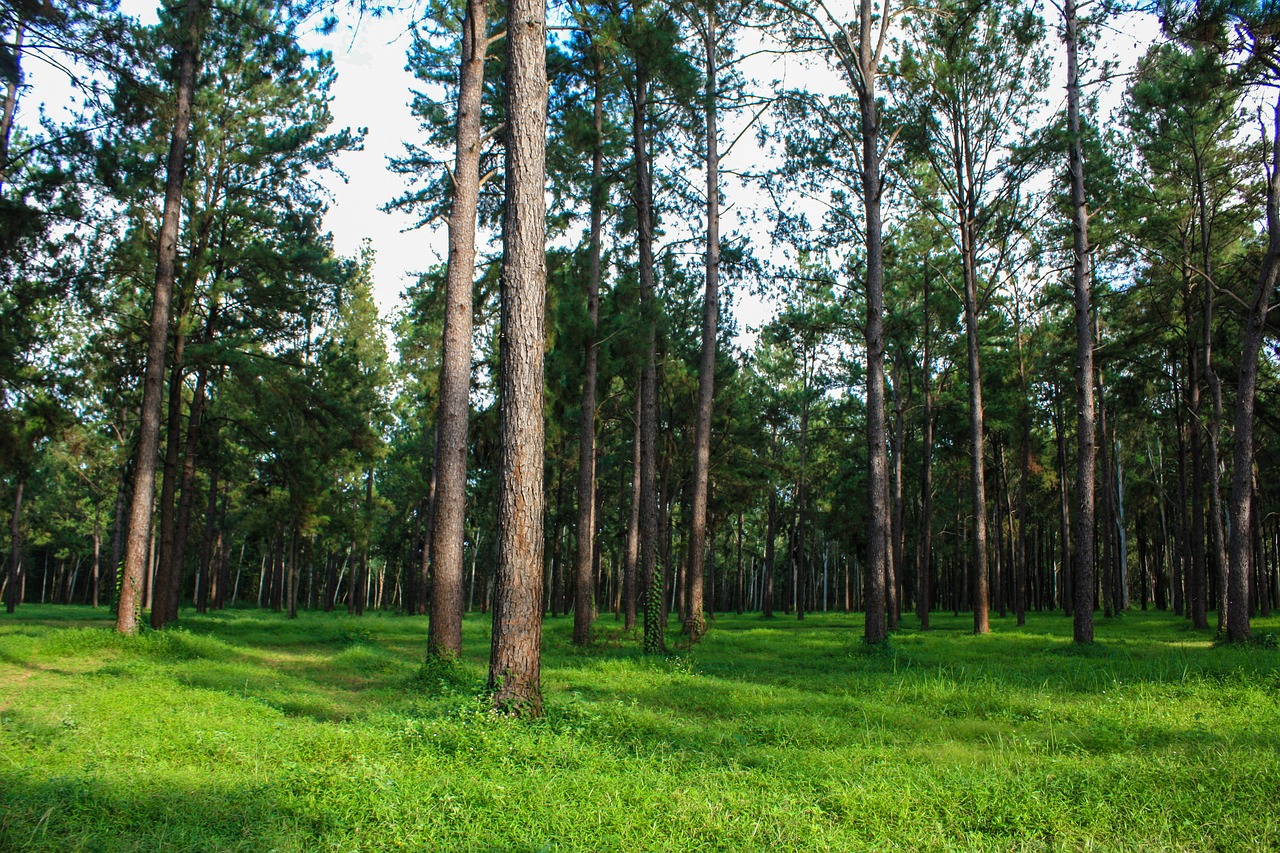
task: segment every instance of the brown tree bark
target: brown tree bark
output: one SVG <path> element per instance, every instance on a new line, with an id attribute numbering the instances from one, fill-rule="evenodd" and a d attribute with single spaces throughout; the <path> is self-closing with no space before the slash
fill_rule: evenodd
<path id="1" fill-rule="evenodd" d="M 1091 643 L 1094 637 L 1094 497 L 1096 448 L 1093 387 L 1094 365 L 1092 308 L 1089 275 L 1088 215 L 1085 200 L 1078 61 L 1079 32 L 1076 0 L 1066 0 L 1063 9 L 1066 29 L 1069 154 L 1071 189 L 1073 248 L 1072 259 L 1077 355 L 1076 387 L 1077 395 L 1077 508 L 1075 520 L 1074 611 L 1074 642 Z"/>
<path id="2" fill-rule="evenodd" d="M 148 341 L 134 486 L 130 510 L 116 631 L 130 635 L 136 632 L 139 606 L 147 561 L 164 378 L 165 353 L 168 336 L 182 195 L 185 178 L 185 157 L 190 131 L 195 71 L 199 56 L 203 21 L 211 0 L 190 0 L 184 15 L 181 44 L 176 54 L 175 113 L 166 168 L 165 196 L 159 236 L 153 302 Z"/>
<path id="3" fill-rule="evenodd" d="M 624 631 L 633 631 L 636 622 L 638 601 L 639 537 L 641 497 L 641 464 L 642 378 L 637 376 L 635 400 L 630 511 L 623 564 L 622 605 L 624 616 Z"/>
<path id="4" fill-rule="evenodd" d="M 919 543 L 917 549 L 917 613 L 922 631 L 930 629 L 929 619 L 932 600 L 932 542 L 933 472 L 933 410 L 930 320 L 930 279 L 926 268 L 923 284 L 923 336 L 922 385 L 923 402 L 922 435 L 921 510 Z"/>
<path id="5" fill-rule="evenodd" d="M 594 66 L 593 141 L 591 191 L 589 264 L 587 300 L 589 331 L 584 354 L 584 377 L 581 401 L 581 418 L 579 434 L 579 464 L 577 490 L 578 506 L 573 643 L 583 645 L 590 642 L 594 608 L 593 570 L 595 549 L 596 513 L 596 446 L 595 435 L 599 313 L 599 294 L 601 258 L 601 237 L 605 188 L 603 182 L 603 95 L 604 73 L 603 61 L 597 51 Z"/>
<path id="6" fill-rule="evenodd" d="M 685 628 L 691 642 L 696 643 L 707 629 L 702 610 L 702 577 L 704 569 L 710 451 L 719 304 L 718 290 L 719 244 L 719 173 L 716 50 L 718 43 L 716 4 L 709 1 L 702 35 L 706 72 L 704 103 L 707 147 L 706 158 L 706 205 L 705 284 L 696 412 L 690 536 L 690 573 L 688 617 Z"/>
<path id="7" fill-rule="evenodd" d="M 10 522 L 11 550 L 8 570 L 6 604 L 6 611 L 12 614 L 22 597 L 20 588 L 22 580 L 21 563 L 21 511 L 25 480 L 19 480 L 15 490 L 14 507 Z"/>
<path id="8" fill-rule="evenodd" d="M 539 715 L 542 707 L 540 680 L 543 522 L 545 288 L 545 157 L 547 90 L 545 62 L 546 39 L 545 0 L 512 0 L 508 7 L 506 94 L 506 200 L 503 222 L 503 269 L 501 287 L 499 504 L 498 509 L 498 554 L 489 681 L 495 707 L 511 715 Z"/>
<path id="9" fill-rule="evenodd" d="M 889 518 L 887 502 L 888 465 L 886 448 L 884 302 L 882 220 L 881 206 L 883 187 L 879 144 L 881 119 L 875 86 L 883 43 L 874 32 L 872 0 L 859 0 L 859 22 L 857 44 L 857 72 L 849 74 L 859 102 L 862 146 L 860 185 L 865 211 L 866 243 L 866 318 L 864 329 L 867 365 L 866 376 L 868 466 L 868 553 L 864 600 L 866 611 L 864 639 L 872 644 L 887 639 L 886 596 L 882 567 L 886 564 Z M 881 19 L 880 28 L 888 25 Z"/>
<path id="10" fill-rule="evenodd" d="M 482 0 L 467 0 L 462 29 L 453 192 L 449 221 L 449 251 L 436 444 L 436 484 L 431 553 L 432 574 L 428 651 L 429 656 L 454 657 L 461 653 L 464 582 L 464 528 L 466 505 L 466 461 L 471 373 L 472 297 L 475 262 L 475 232 L 480 180 L 479 171 L 482 138 L 481 109 L 486 48 L 487 4 Z"/>
<path id="11" fill-rule="evenodd" d="M 151 625 L 158 630 L 176 619 L 176 608 L 170 613 L 171 588 L 175 586 L 174 540 L 176 533 L 176 498 L 179 475 L 179 447 L 181 439 L 181 411 L 186 337 L 181 328 L 185 301 L 180 294 L 177 310 L 175 339 L 168 388 L 168 400 L 166 442 L 160 500 L 160 536 L 159 551 L 152 592 Z"/>
<path id="12" fill-rule="evenodd" d="M 645 341 L 640 387 L 640 472 L 639 571 L 644 605 L 643 649 L 646 654 L 665 652 L 665 624 L 663 618 L 663 574 L 656 570 L 658 525 L 656 444 L 657 436 L 656 341 L 656 310 L 653 247 L 652 186 L 647 135 L 649 73 L 646 58 L 637 51 L 633 108 L 633 144 L 636 185 L 635 200 L 637 219 L 641 315 L 644 327 Z"/>
<path id="13" fill-rule="evenodd" d="M 1227 640 L 1233 642 L 1247 641 L 1251 635 L 1248 606 L 1249 524 L 1253 502 L 1252 477 L 1255 396 L 1257 385 L 1258 361 L 1265 332 L 1270 298 L 1274 294 L 1280 267 L 1280 98 L 1273 111 L 1272 154 L 1269 170 L 1266 203 L 1268 247 L 1246 318 L 1237 389 L 1231 501 L 1229 507 L 1232 520 L 1229 547 Z"/>

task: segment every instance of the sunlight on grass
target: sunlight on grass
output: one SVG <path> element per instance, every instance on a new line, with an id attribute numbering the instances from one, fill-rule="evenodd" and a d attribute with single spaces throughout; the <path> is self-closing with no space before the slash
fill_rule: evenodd
<path id="1" fill-rule="evenodd" d="M 997 619 L 991 636 L 972 637 L 967 617 L 938 616 L 930 633 L 905 628 L 881 648 L 862 645 L 860 618 L 834 614 L 765 621 L 755 616 L 720 617 L 703 644 L 665 658 L 647 659 L 606 619 L 592 649 L 569 647 L 570 620 L 548 621 L 544 666 L 547 718 L 529 724 L 492 715 L 484 698 L 488 624 L 468 616 L 462 661 L 422 667 L 425 621 L 404 617 L 307 614 L 296 620 L 246 610 L 183 618 L 181 629 L 126 638 L 111 633 L 107 614 L 83 608 L 28 607 L 0 622 L 0 849 L 45 850 L 852 850 L 1280 850 L 1280 707 L 1280 655 L 1273 649 L 1221 648 L 1171 615 L 1134 613 L 1099 625 L 1099 644 L 1082 652 L 1070 643 L 1071 622 L 1059 616 L 1033 616 L 1022 630 Z M 1280 627 L 1273 619 L 1256 623 L 1262 632 Z"/>

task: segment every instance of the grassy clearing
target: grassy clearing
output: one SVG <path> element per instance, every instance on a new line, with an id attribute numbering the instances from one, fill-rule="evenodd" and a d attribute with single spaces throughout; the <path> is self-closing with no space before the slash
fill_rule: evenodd
<path id="1" fill-rule="evenodd" d="M 1273 648 L 1221 649 L 1171 615 L 1135 613 L 1099 625 L 1096 647 L 1078 651 L 1063 616 L 1031 617 L 1023 630 L 995 619 L 993 635 L 972 637 L 969 618 L 936 617 L 934 632 L 900 631 L 884 649 L 861 644 L 861 617 L 837 615 L 763 621 L 753 616 L 720 618 L 701 647 L 663 659 L 643 659 L 606 617 L 596 648 L 572 649 L 569 619 L 548 621 L 544 670 L 548 717 L 532 724 L 493 716 L 482 698 L 489 626 L 480 616 L 465 620 L 466 659 L 455 666 L 420 670 L 426 623 L 407 617 L 309 614 L 291 622 L 275 614 L 234 611 L 203 617 L 184 611 L 181 630 L 124 639 L 111 633 L 106 613 L 83 608 L 23 606 L 18 618 L 0 616 L 0 850 L 486 851 L 655 850 L 1280 850 L 1280 654 Z M 1258 633 L 1280 632 L 1280 618 L 1255 622 Z"/>

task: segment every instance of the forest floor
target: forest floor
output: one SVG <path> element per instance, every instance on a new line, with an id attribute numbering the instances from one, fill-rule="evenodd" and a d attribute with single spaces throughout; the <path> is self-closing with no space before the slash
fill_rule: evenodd
<path id="1" fill-rule="evenodd" d="M 203 617 L 184 610 L 179 630 L 117 637 L 105 609 L 23 606 L 16 617 L 0 615 L 0 850 L 188 851 L 951 850 L 1280 850 L 1280 618 L 1255 620 L 1255 633 L 1272 636 L 1270 646 L 1223 648 L 1170 613 L 1135 612 L 1099 623 L 1093 648 L 1073 647 L 1070 619 L 1032 614 L 1024 628 L 994 617 L 991 635 L 972 637 L 970 616 L 934 615 L 934 631 L 918 632 L 912 616 L 884 648 L 863 645 L 861 617 L 836 614 L 795 617 L 720 616 L 699 647 L 647 660 L 607 615 L 590 650 L 570 647 L 571 619 L 548 619 L 543 667 L 547 715 L 535 723 L 494 716 L 482 697 L 489 638 L 488 617 L 466 617 L 464 661 L 453 667 L 421 668 L 427 623 L 421 618 L 308 614 L 291 621 L 278 614 L 235 609 Z"/>

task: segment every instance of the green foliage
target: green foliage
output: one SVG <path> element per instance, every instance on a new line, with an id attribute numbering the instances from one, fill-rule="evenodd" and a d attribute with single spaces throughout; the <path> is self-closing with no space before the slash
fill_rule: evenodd
<path id="1" fill-rule="evenodd" d="M 119 637 L 89 609 L 29 607 L 24 619 L 0 618 L 0 756 L 0 845 L 8 849 L 544 850 L 701 849 L 868 850 L 1275 849 L 1280 839 L 1273 799 L 1280 758 L 1275 690 L 1280 686 L 1280 663 L 1273 649 L 1216 648 L 1164 614 L 1133 614 L 1082 655 L 1063 616 L 1033 616 L 1022 630 L 997 619 L 991 636 L 972 637 L 967 617 L 936 616 L 932 632 L 901 631 L 886 645 L 866 647 L 858 617 L 812 615 L 802 624 L 722 616 L 695 654 L 655 660 L 619 647 L 569 648 L 567 622 L 548 623 L 545 720 L 519 722 L 491 712 L 482 691 L 488 621 L 467 619 L 462 660 L 420 667 L 421 621 L 399 617 L 341 618 L 310 614 L 290 623 L 269 614 L 228 611 L 213 617 L 183 616 L 187 630 Z M 1257 622 L 1259 632 L 1280 629 L 1274 618 Z"/>

